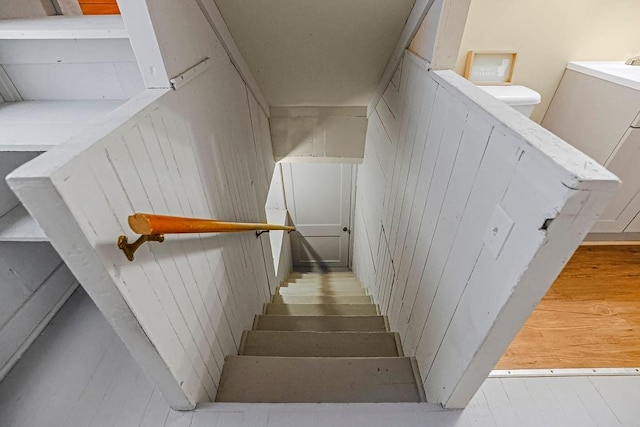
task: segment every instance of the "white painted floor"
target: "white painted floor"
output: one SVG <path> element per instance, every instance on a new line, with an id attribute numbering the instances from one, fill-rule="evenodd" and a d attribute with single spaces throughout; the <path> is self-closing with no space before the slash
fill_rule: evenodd
<path id="1" fill-rule="evenodd" d="M 171 411 L 83 290 L 78 290 L 0 385 L 0 427 L 66 427 L 147 426 L 151 427 L 256 426 L 264 427 L 287 426 L 368 426 L 447 426 L 640 426 L 640 376 L 615 377 L 493 378 L 487 380 L 465 411 L 446 411 L 435 405 L 421 404 L 368 404 L 348 405 L 318 404 L 281 405 L 215 404 L 203 405 L 193 412 L 181 413 Z"/>

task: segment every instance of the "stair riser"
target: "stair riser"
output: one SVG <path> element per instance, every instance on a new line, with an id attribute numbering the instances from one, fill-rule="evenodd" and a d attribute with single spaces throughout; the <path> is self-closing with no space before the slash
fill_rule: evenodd
<path id="1" fill-rule="evenodd" d="M 366 290 L 364 287 L 357 283 L 341 284 L 332 284 L 310 283 L 282 283 L 281 288 L 301 290 L 313 290 L 317 289 L 330 290 L 352 290 L 356 291 L 361 290 Z"/>
<path id="2" fill-rule="evenodd" d="M 307 273 L 291 272 L 288 276 L 288 278 L 313 278 L 336 277 L 345 277 L 356 278 L 356 275 L 352 272 L 340 272 L 318 273 Z"/>
<path id="3" fill-rule="evenodd" d="M 367 296 L 364 290 L 358 291 L 355 290 L 351 291 L 328 291 L 320 289 L 312 290 L 314 289 L 305 290 L 301 290 L 285 288 L 279 288 L 277 292 L 278 295 L 306 296 Z"/>
<path id="4" fill-rule="evenodd" d="M 266 315 L 260 315 L 255 318 L 253 329 L 258 330 L 291 331 L 346 331 L 379 332 L 388 331 L 386 319 L 382 316 L 288 316 Z"/>
<path id="5" fill-rule="evenodd" d="M 372 304 L 372 299 L 368 296 L 306 296 L 284 295 L 274 295 L 271 302 L 275 304 Z"/>
<path id="6" fill-rule="evenodd" d="M 354 279 L 321 279 L 323 280 L 315 279 L 288 279 L 285 283 L 294 284 L 319 284 L 323 285 L 334 284 L 342 284 L 346 285 L 351 284 L 356 284 L 360 286 L 362 285 L 358 280 Z"/>
<path id="7" fill-rule="evenodd" d="M 394 333 L 380 332 L 295 332 L 273 331 L 245 331 L 243 338 L 243 345 L 240 351 L 240 355 L 261 356 L 296 357 L 397 357 L 402 355 L 402 350 L 398 348 L 399 339 Z"/>
<path id="8" fill-rule="evenodd" d="M 375 305 L 363 304 L 265 304 L 264 314 L 284 315 L 307 316 L 340 315 L 355 315 L 359 316 L 366 315 L 379 315 L 378 309 Z"/>

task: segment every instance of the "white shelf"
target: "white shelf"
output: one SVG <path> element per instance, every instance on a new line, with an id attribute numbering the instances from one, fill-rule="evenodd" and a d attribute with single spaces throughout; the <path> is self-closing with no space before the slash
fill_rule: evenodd
<path id="1" fill-rule="evenodd" d="M 96 120 L 123 104 L 125 100 L 105 100 L 95 101 L 28 101 L 0 103 L 0 151 L 46 151 L 66 141 L 72 136 Z"/>
<path id="2" fill-rule="evenodd" d="M 0 39 L 85 39 L 100 39 L 113 38 L 120 39 L 129 37 L 128 33 L 120 15 L 84 16 L 54 16 L 32 19 L 14 19 L 0 20 Z"/>
<path id="3" fill-rule="evenodd" d="M 35 220 L 30 215 L 22 205 L 18 205 L 6 214 L 0 218 L 0 242 L 45 242 L 49 240 Z"/>

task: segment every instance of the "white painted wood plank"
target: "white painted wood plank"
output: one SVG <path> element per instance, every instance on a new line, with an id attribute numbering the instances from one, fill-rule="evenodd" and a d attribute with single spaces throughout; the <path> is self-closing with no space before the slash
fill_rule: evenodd
<path id="1" fill-rule="evenodd" d="M 169 80 L 174 75 L 168 75 L 162 56 L 160 48 L 151 19 L 148 7 L 145 1 L 136 0 L 132 1 L 120 2 L 119 7 L 123 21 L 129 35 L 131 46 L 137 59 L 141 74 L 145 84 L 146 88 L 171 88 Z"/>
<path id="2" fill-rule="evenodd" d="M 74 406 L 73 410 L 68 413 L 65 422 L 68 425 L 83 425 L 90 426 L 99 414 L 102 405 L 112 385 L 117 379 L 121 368 L 122 358 L 117 354 L 127 350 L 118 345 L 111 345 L 100 361 L 89 382 L 80 397 L 78 404 Z M 107 385 L 104 388 L 99 386 L 103 384 Z M 113 337 L 112 342 L 118 338 Z"/>
<path id="3" fill-rule="evenodd" d="M 220 316 L 224 308 L 220 306 L 219 298 L 204 298 L 212 285 L 217 289 L 215 282 L 211 283 L 212 274 L 204 254 L 205 249 L 201 239 L 196 239 L 194 248 L 192 243 L 181 241 L 175 250 L 163 251 L 160 247 L 160 254 L 167 253 L 171 254 L 178 269 L 185 268 L 185 273 L 192 276 L 197 271 L 198 279 L 186 279 L 192 281 L 187 286 L 191 285 L 190 294 L 191 303 L 199 314 L 201 323 L 208 326 L 204 330 L 209 332 L 207 338 L 216 357 L 218 366 L 222 365 L 224 357 L 219 346 L 226 347 L 225 353 L 236 349 L 230 336 L 230 331 L 224 315 Z M 161 136 L 166 130 L 162 117 L 156 116 L 147 121 L 143 121 L 140 125 L 140 130 L 147 149 L 139 155 L 147 156 L 151 161 L 154 172 L 155 181 L 159 184 L 156 190 L 163 189 L 163 195 L 156 194 L 156 199 L 164 200 L 167 204 L 160 204 L 160 212 L 172 212 L 178 215 L 184 214 L 182 203 L 178 195 L 184 193 L 181 188 L 174 186 L 178 181 L 178 176 L 173 176 L 167 164 L 175 159 L 171 148 L 165 145 L 168 141 Z M 189 211 L 190 216 L 201 216 L 203 215 Z M 211 319 L 217 318 L 224 322 L 222 325 Z M 222 336 L 224 341 L 218 343 L 218 336 Z M 146 185 L 155 185 L 153 180 Z M 180 256 L 184 253 L 192 255 Z M 153 138 L 158 138 L 157 143 Z M 198 271 L 197 266 L 202 266 Z M 181 280 L 178 276 L 175 280 Z"/>
<path id="4" fill-rule="evenodd" d="M 61 265 L 45 282 L 16 312 L 0 331 L 0 341 L 2 345 L 0 349 L 0 378 L 3 378 L 24 352 L 36 338 L 49 321 L 78 285 L 74 278 L 65 266 Z"/>
<path id="5" fill-rule="evenodd" d="M 0 156 L 0 177 L 4 177 L 21 165 L 35 158 L 40 153 L 34 152 L 3 152 Z M 0 217 L 2 216 L 19 204 L 18 199 L 8 186 L 6 182 L 3 179 L 0 183 Z M 4 105 L 0 104 L 0 108 Z"/>
<path id="6" fill-rule="evenodd" d="M 191 427 L 192 425 L 194 413 L 185 411 L 176 411 L 170 410 L 164 424 L 165 427 Z"/>
<path id="7" fill-rule="evenodd" d="M 126 399 L 124 403 L 118 411 L 119 415 L 114 425 L 116 427 L 138 426 L 143 417 L 155 388 L 143 372 L 139 369 L 134 378 L 133 386 L 126 392 Z M 129 363 L 139 367 L 135 361 L 129 357 Z"/>
<path id="8" fill-rule="evenodd" d="M 487 379 L 483 384 L 477 395 L 483 393 L 489 409 L 493 415 L 494 422 L 499 426 L 515 425 L 519 425 L 523 422 L 519 418 L 517 412 L 511 403 L 510 398 L 499 379 Z"/>
<path id="9" fill-rule="evenodd" d="M 143 83 L 134 62 L 121 62 L 119 63 L 71 63 L 49 64 L 6 64 L 2 66 L 24 100 L 127 100 L 145 89 Z M 128 67 L 129 73 L 124 73 L 121 67 Z"/>
<path id="10" fill-rule="evenodd" d="M 24 354 L 0 384 L 0 417 L 7 426 L 42 425 L 63 426 L 68 413 L 73 410 L 103 356 L 114 343 L 114 332 L 82 289 L 78 289 Z M 147 379 L 143 377 L 138 382 L 151 389 Z M 137 365 L 128 354 L 118 353 L 128 358 L 130 364 Z"/>
<path id="11" fill-rule="evenodd" d="M 128 33 L 124 26 L 122 18 L 118 15 L 102 15 L 86 16 L 53 16 L 31 19 L 16 19 L 0 20 L 0 39 L 85 39 L 128 38 Z"/>
<path id="12" fill-rule="evenodd" d="M 532 427 L 537 426 L 544 425 L 544 421 L 539 412 L 527 387 L 526 382 L 521 379 L 510 379 L 503 381 L 501 379 L 501 384 L 509 400 L 514 407 L 520 408 L 521 411 L 527 415 L 526 417 L 518 416 L 519 422 L 523 425 Z"/>
<path id="13" fill-rule="evenodd" d="M 620 423 L 609 404 L 602 396 L 589 377 L 575 377 L 571 378 L 562 378 L 550 380 L 552 384 L 552 389 L 566 405 L 569 397 L 571 402 L 580 401 L 574 405 L 566 407 L 573 412 L 580 411 L 589 417 L 591 424 L 599 426 L 604 425 L 619 425 Z M 509 380 L 502 379 L 503 383 Z"/>
<path id="14" fill-rule="evenodd" d="M 204 370 L 196 370 L 193 364 L 197 358 L 196 354 L 185 353 L 185 342 L 190 342 L 191 337 L 175 305 L 164 306 L 162 303 L 168 299 L 166 286 L 152 286 L 162 282 L 163 275 L 157 264 L 148 261 L 154 258 L 149 249 L 138 252 L 136 258 L 146 264 L 143 268 L 136 268 L 127 262 L 115 247 L 107 244 L 107 237 L 124 233 L 126 214 L 119 218 L 114 213 L 118 211 L 131 212 L 130 203 L 123 190 L 117 191 L 118 185 L 106 187 L 107 183 L 120 183 L 119 179 L 105 162 L 108 157 L 103 154 L 101 162 L 95 158 L 91 166 L 82 162 L 71 164 L 67 170 L 61 170 L 65 175 L 61 180 L 70 194 L 75 194 L 88 186 L 96 189 L 70 206 L 78 213 L 78 226 L 84 227 L 91 242 L 98 248 L 97 253 L 109 261 L 111 266 L 117 266 L 119 281 L 113 286 L 119 286 L 131 309 L 135 310 L 136 316 L 143 325 L 149 322 L 161 327 L 162 331 L 153 328 L 145 331 L 147 336 L 153 340 L 154 346 L 162 351 L 170 349 L 163 354 L 164 364 L 180 363 L 172 374 L 182 380 L 185 389 L 194 394 L 205 393 L 200 380 Z M 139 199 L 138 203 L 149 203 L 144 199 Z M 130 288 L 127 283 L 138 283 Z M 95 173 L 99 173 L 102 178 L 97 179 Z M 136 189 L 135 181 L 130 185 Z M 179 335 L 178 331 L 184 331 L 183 335 Z M 100 238 L 104 243 L 99 246 Z M 184 363 L 185 359 L 190 363 Z"/>
<path id="15" fill-rule="evenodd" d="M 10 78 L 7 74 L 1 64 L 0 66 L 0 96 L 3 102 L 13 102 L 22 101 L 22 97 L 12 82 Z"/>
<path id="16" fill-rule="evenodd" d="M 0 64 L 44 64 L 67 63 L 77 63 L 88 62 L 92 63 L 135 62 L 135 58 L 128 39 L 81 39 L 73 38 L 71 39 L 26 39 L 0 40 Z"/>
<path id="17" fill-rule="evenodd" d="M 45 242 L 49 240 L 41 228 L 22 205 L 18 205 L 0 218 L 0 242 Z"/>
<path id="18" fill-rule="evenodd" d="M 157 388 L 155 388 L 147 405 L 142 419 L 140 423 L 140 427 L 151 427 L 164 425 L 169 415 L 170 409 L 159 392 Z"/>
<path id="19" fill-rule="evenodd" d="M 528 390 L 532 397 L 533 402 L 543 420 L 544 425 L 553 426 L 563 426 L 575 422 L 574 418 L 568 416 L 560 403 L 554 396 L 550 387 L 545 378 L 531 378 L 525 383 Z"/>
<path id="20" fill-rule="evenodd" d="M 33 101 L 11 102 L 4 103 L 0 107 L 0 121 L 3 125 L 12 123 L 33 125 L 37 123 L 69 123 L 76 124 L 95 121 L 122 105 L 124 101 L 118 100 L 63 101 L 54 100 L 52 101 Z"/>
<path id="21" fill-rule="evenodd" d="M 190 334 L 200 353 L 200 356 L 214 383 L 221 369 L 216 360 L 211 356 L 214 351 L 213 343 L 215 339 L 207 336 L 206 331 L 212 331 L 212 327 L 208 325 L 207 312 L 203 305 L 203 301 L 196 287 L 196 275 L 186 256 L 182 256 L 182 251 L 177 251 L 176 257 L 173 252 L 172 247 L 163 246 L 150 249 L 156 259 L 166 256 L 174 261 L 159 267 L 164 279 L 171 283 L 175 283 L 176 287 L 167 287 L 164 297 L 163 306 L 171 313 L 182 318 L 178 322 L 186 322 L 188 332 L 177 332 L 180 337 L 183 333 Z M 163 191 L 159 185 L 158 172 L 154 171 L 149 152 L 159 153 L 158 145 L 154 131 L 149 126 L 151 121 L 147 118 L 140 121 L 134 132 L 127 134 L 119 150 L 125 149 L 128 153 L 125 157 L 125 164 L 121 167 L 126 169 L 127 174 L 136 174 L 139 178 L 140 187 L 135 188 L 134 181 L 122 175 L 122 181 L 131 183 L 126 191 L 130 200 L 141 200 L 135 211 L 167 212 L 167 200 L 171 200 L 171 193 Z M 171 307 L 177 299 L 179 309 L 179 313 L 174 312 Z M 214 388 L 209 384 L 208 393 L 214 393 Z M 194 250 L 185 245 L 185 252 Z"/>
<path id="22" fill-rule="evenodd" d="M 196 0 L 197 3 L 219 40 L 247 86 L 248 91 L 249 90 L 267 118 L 271 117 L 268 103 L 235 42 L 217 6 L 214 1 Z"/>
<path id="23" fill-rule="evenodd" d="M 417 0 L 414 5 L 393 51 L 389 59 L 373 97 L 369 104 L 367 116 L 371 116 L 393 76 L 399 64 L 406 49 L 417 32 L 424 18 L 434 2 L 434 0 Z"/>
<path id="24" fill-rule="evenodd" d="M 420 277 L 416 295 L 411 310 L 411 322 L 403 345 L 412 353 L 417 349 L 422 336 L 424 323 L 432 307 L 438 308 L 433 299 L 437 288 L 444 264 L 447 260 L 448 247 L 439 248 L 436 238 L 441 236 L 448 238 L 453 236 L 444 234 L 439 222 L 440 217 L 449 205 L 446 205 L 448 190 L 454 176 L 454 169 L 466 119 L 467 111 L 463 105 L 448 98 L 448 93 L 444 90 L 438 90 L 434 109 L 442 112 L 438 122 L 445 122 L 433 135 L 430 131 L 429 137 L 438 140 L 439 147 L 435 161 L 432 180 L 423 215 L 423 222 L 418 239 L 422 248 L 415 251 L 421 255 L 417 260 L 417 265 L 413 266 L 416 275 L 410 273 L 409 280 L 415 284 L 415 278 Z M 472 181 L 475 171 L 472 170 L 461 176 L 468 181 Z M 422 371 L 425 367 L 420 364 L 422 376 L 426 375 Z M 450 197 L 458 196 L 453 190 Z M 461 202 L 466 201 L 466 197 L 462 195 Z M 452 215 L 450 220 L 457 220 L 456 216 Z M 447 233 L 454 230 L 444 229 Z M 424 363 L 424 359 L 420 359 L 419 363 Z M 460 185 L 465 185 L 464 179 Z"/>
<path id="25" fill-rule="evenodd" d="M 147 310 L 147 316 L 143 323 L 148 321 L 165 323 L 165 332 L 157 330 L 147 332 L 153 339 L 158 340 L 157 346 L 163 350 L 169 350 L 172 363 L 178 363 L 186 356 L 190 363 L 180 374 L 192 375 L 190 384 L 185 381 L 192 393 L 214 393 L 215 386 L 206 365 L 207 354 L 203 355 L 203 346 L 207 343 L 191 332 L 185 318 L 189 303 L 184 300 L 176 299 L 167 282 L 169 277 L 157 260 L 157 257 L 149 246 L 136 254 L 136 259 L 144 265 L 141 269 L 124 265 L 121 273 L 125 282 L 130 281 L 134 283 L 142 279 L 154 286 L 151 293 L 141 288 L 139 296 L 148 300 L 144 303 L 149 305 L 149 297 L 155 298 L 158 305 L 156 310 Z M 128 137 L 128 142 L 139 136 L 138 128 L 135 123 L 124 135 L 111 141 L 107 150 L 107 158 L 111 164 L 106 164 L 105 160 L 92 166 L 93 184 L 99 189 L 93 204 L 80 201 L 76 202 L 78 208 L 83 209 L 93 230 L 106 229 L 114 220 L 118 221 L 123 229 L 127 212 L 153 212 L 149 195 L 142 181 L 142 176 L 154 175 L 142 162 L 141 167 L 146 174 L 139 174 L 123 138 Z M 127 182 L 126 188 L 107 186 L 102 181 L 102 177 L 115 174 L 114 178 L 105 182 Z M 104 206 L 113 213 L 101 219 L 95 211 L 97 206 Z M 142 305 L 140 300 L 134 307 L 139 309 L 139 315 L 142 319 Z M 78 188 L 69 188 L 72 179 L 68 179 L 67 190 L 72 194 Z M 122 212 L 121 218 L 114 218 L 115 212 Z M 75 181 L 75 185 L 86 185 L 86 182 Z M 179 347 L 174 346 L 176 342 L 180 343 Z M 162 348 L 158 343 L 163 340 Z M 201 334 L 201 329 L 195 329 Z M 198 327 L 193 323 L 194 329 Z M 190 352 L 185 349 L 195 350 Z"/>
<path id="26" fill-rule="evenodd" d="M 78 0 L 52 0 L 52 2 L 56 8 L 59 14 L 68 16 L 71 15 L 82 15 L 82 10 L 79 4 Z"/>
<path id="27" fill-rule="evenodd" d="M 453 266 L 458 258 L 451 258 L 454 243 L 457 239 L 458 233 L 462 232 L 460 220 L 464 217 L 464 212 L 474 212 L 475 219 L 479 219 L 479 212 L 471 210 L 469 206 L 470 196 L 460 198 L 459 194 L 471 194 L 472 190 L 478 181 L 479 168 L 483 159 L 492 129 L 491 125 L 482 119 L 468 117 L 461 126 L 462 130 L 461 138 L 446 187 L 447 192 L 440 211 L 429 254 L 423 272 L 421 290 L 425 290 L 429 307 L 425 324 L 421 332 L 421 344 L 426 343 L 428 339 L 433 339 L 431 333 L 433 325 L 429 322 L 432 308 L 434 311 L 432 319 L 440 318 L 437 314 L 444 303 L 439 298 L 440 286 L 451 287 L 452 283 L 443 281 L 446 267 L 450 260 Z M 416 352 L 428 360 L 429 356 L 421 352 L 425 346 L 418 345 Z M 461 234 L 460 241 L 470 238 L 469 234 Z M 451 141 L 443 140 L 442 145 L 451 145 Z"/>
<path id="28" fill-rule="evenodd" d="M 611 377 L 589 377 L 589 380 L 614 414 L 618 422 L 622 425 L 632 425 L 638 421 L 638 412 L 637 403 L 640 398 L 640 391 L 635 384 L 635 378 L 631 377 L 609 378 Z"/>
<path id="29" fill-rule="evenodd" d="M 61 261 L 59 256 L 49 243 L 44 242 L 40 243 L 28 242 L 5 242 L 0 244 L 0 283 L 3 283 L 3 287 L 15 287 L 22 288 L 29 295 L 37 290 L 49 275 L 60 265 Z M 20 308 L 17 304 L 12 307 L 11 313 L 15 309 Z M 5 313 L 4 311 L 0 316 L 1 319 Z M 5 323 L 0 320 L 0 324 Z"/>

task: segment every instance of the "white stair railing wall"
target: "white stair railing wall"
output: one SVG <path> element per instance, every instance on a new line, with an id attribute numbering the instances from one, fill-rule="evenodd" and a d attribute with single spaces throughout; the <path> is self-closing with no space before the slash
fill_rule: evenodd
<path id="1" fill-rule="evenodd" d="M 391 329 L 400 333 L 406 355 L 417 357 L 428 400 L 453 408 L 466 406 L 512 339 L 614 194 L 619 181 L 600 165 L 506 105 L 489 96 L 451 71 L 432 72 L 427 62 L 408 52 L 402 62 L 399 81 L 393 79 L 369 121 L 364 163 L 358 169 L 353 268 L 360 280 L 372 291 L 384 314 L 389 316 Z"/>

